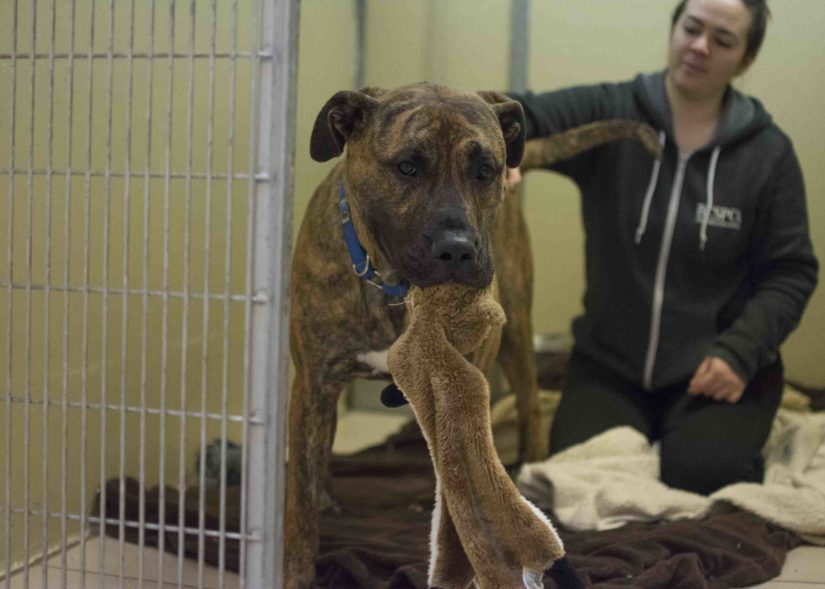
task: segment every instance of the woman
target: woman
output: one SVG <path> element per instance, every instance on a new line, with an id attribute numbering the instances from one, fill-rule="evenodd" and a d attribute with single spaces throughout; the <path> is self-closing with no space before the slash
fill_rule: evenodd
<path id="1" fill-rule="evenodd" d="M 817 280 L 818 265 L 810 242 L 802 174 L 790 140 L 773 122 L 759 102 L 732 89 L 731 81 L 753 64 L 763 40 L 769 11 L 765 0 L 681 0 L 673 14 L 666 71 L 642 75 L 629 82 L 573 88 L 550 93 L 516 96 L 525 108 L 528 137 L 541 137 L 599 119 L 626 118 L 641 120 L 656 128 L 664 151 L 660 161 L 653 161 L 640 145 L 627 141 L 606 145 L 552 168 L 571 177 L 580 186 L 586 241 L 585 313 L 574 321 L 575 346 L 569 380 L 551 432 L 551 452 L 557 452 L 617 425 L 629 425 L 661 443 L 662 480 L 670 486 L 707 494 L 735 481 L 762 481 L 763 467 L 760 453 L 780 401 L 784 381 L 778 346 L 797 325 Z"/>

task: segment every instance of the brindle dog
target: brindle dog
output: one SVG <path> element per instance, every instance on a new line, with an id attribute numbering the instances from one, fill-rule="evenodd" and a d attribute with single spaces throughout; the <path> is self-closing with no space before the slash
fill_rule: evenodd
<path id="1" fill-rule="evenodd" d="M 292 270 L 290 342 L 295 371 L 289 406 L 289 448 L 286 517 L 286 587 L 307 587 L 312 581 L 319 534 L 319 516 L 335 428 L 337 397 L 352 378 L 386 378 L 386 351 L 405 327 L 406 310 L 393 285 L 429 286 L 450 281 L 482 288 L 497 280 L 499 298 L 509 321 L 472 360 L 484 370 L 497 358 L 517 400 L 521 461 L 543 458 L 530 319 L 532 292 L 532 263 L 526 226 L 519 198 L 507 194 L 505 168 L 519 166 L 525 149 L 523 112 L 519 103 L 492 92 L 469 93 L 423 82 L 393 90 L 339 91 L 320 110 L 311 137 L 311 156 L 321 162 L 342 154 L 346 143 L 347 155 L 314 192 L 297 239 Z M 643 140 L 655 152 L 656 135 L 637 124 L 618 121 L 594 124 L 527 147 L 530 166 L 544 166 L 609 140 L 629 137 Z M 369 258 L 353 264 L 344 237 L 347 222 Z M 359 278 L 370 266 L 378 272 L 368 281 Z"/>

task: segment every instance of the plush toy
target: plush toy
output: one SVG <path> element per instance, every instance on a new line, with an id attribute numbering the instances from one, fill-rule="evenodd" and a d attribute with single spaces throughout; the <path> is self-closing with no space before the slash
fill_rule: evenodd
<path id="1" fill-rule="evenodd" d="M 411 290 L 408 300 L 410 319 L 406 331 L 389 350 L 389 368 L 395 382 L 410 403 L 428 444 L 436 475 L 436 494 L 432 525 L 429 585 L 443 589 L 466 588 L 474 581 L 480 589 L 541 588 L 543 573 L 564 555 L 564 548 L 551 523 L 543 513 L 521 496 L 502 465 L 494 448 L 489 410 L 490 392 L 485 376 L 464 356 L 478 349 L 493 329 L 497 329 L 506 321 L 503 311 L 492 295 L 492 288 L 480 290 L 460 285 L 448 284 Z"/>
<path id="2" fill-rule="evenodd" d="M 563 588 L 582 586 L 564 557 L 563 544 L 545 515 L 520 495 L 503 467 L 494 448 L 489 410 L 490 390 L 483 373 L 464 357 L 473 352 L 480 365 L 489 365 L 497 349 L 504 312 L 493 296 L 495 282 L 486 290 L 451 284 L 411 290 L 407 300 L 410 313 L 408 328 L 389 350 L 389 368 L 395 382 L 383 391 L 381 399 L 387 406 L 397 406 L 409 401 L 427 441 L 436 475 L 436 499 L 431 530 L 430 587 L 466 589 L 473 581 L 482 589 L 540 588 L 545 571 Z M 578 127 L 556 135 L 527 142 L 521 165 L 523 170 L 545 167 L 612 140 L 627 139 L 639 141 L 655 157 L 661 157 L 661 139 L 650 126 L 635 121 L 607 120 Z"/>

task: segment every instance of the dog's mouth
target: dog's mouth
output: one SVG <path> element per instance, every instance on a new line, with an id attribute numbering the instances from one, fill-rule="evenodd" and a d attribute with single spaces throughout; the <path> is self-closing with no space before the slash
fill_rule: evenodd
<path id="1" fill-rule="evenodd" d="M 418 278 L 411 278 L 408 282 L 421 288 L 443 284 L 452 283 L 461 284 L 480 289 L 489 286 L 492 279 L 492 272 L 486 272 L 482 271 L 474 272 L 461 271 L 463 272 L 441 273 L 437 273 Z"/>
<path id="2" fill-rule="evenodd" d="M 447 235 L 435 240 L 426 236 L 415 246 L 407 247 L 401 258 L 399 266 L 400 273 L 407 282 L 417 287 L 426 287 L 449 283 L 456 283 L 478 288 L 486 288 L 492 280 L 494 270 L 493 263 L 485 244 L 477 237 L 471 239 L 467 236 L 451 234 L 447 231 Z"/>
<path id="3" fill-rule="evenodd" d="M 373 232 L 374 241 L 388 266 L 383 268 L 382 277 L 386 283 L 395 284 L 403 281 L 412 286 L 427 287 L 450 283 L 454 283 L 476 288 L 485 288 L 492 282 L 494 270 L 489 240 L 486 232 L 475 228 L 458 214 L 442 214 L 435 218 L 431 217 L 420 221 L 415 229 L 408 231 L 393 231 L 388 224 L 377 223 Z"/>

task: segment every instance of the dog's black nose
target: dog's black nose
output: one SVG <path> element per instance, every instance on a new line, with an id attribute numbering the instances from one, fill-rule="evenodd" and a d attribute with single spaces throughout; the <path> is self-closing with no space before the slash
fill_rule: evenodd
<path id="1" fill-rule="evenodd" d="M 465 232 L 447 231 L 437 238 L 432 245 L 432 257 L 437 261 L 450 268 L 457 268 L 475 262 L 477 254 L 477 248 L 475 242 Z"/>

